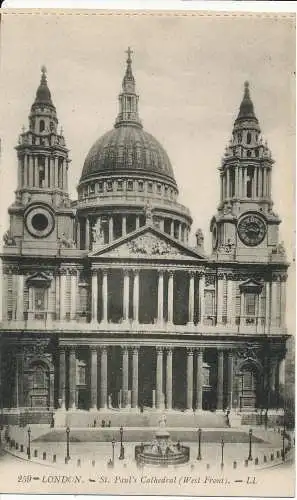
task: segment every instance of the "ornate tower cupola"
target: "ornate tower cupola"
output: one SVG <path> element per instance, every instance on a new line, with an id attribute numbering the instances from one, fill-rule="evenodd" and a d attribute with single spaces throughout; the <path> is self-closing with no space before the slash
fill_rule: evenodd
<path id="1" fill-rule="evenodd" d="M 60 203 L 62 197 L 64 199 L 68 197 L 68 184 L 67 175 L 69 159 L 62 130 L 58 134 L 58 121 L 56 113 L 56 109 L 52 102 L 51 95 L 47 82 L 46 73 L 46 68 L 43 66 L 41 70 L 41 81 L 36 93 L 35 101 L 32 105 L 29 117 L 29 130 L 23 129 L 19 137 L 19 143 L 17 147 L 18 157 L 19 162 L 18 169 L 18 186 L 17 193 L 18 201 L 22 201 L 26 200 L 29 194 L 34 197 L 38 194 L 38 197 L 43 196 L 47 199 L 49 194 L 56 194 L 54 202 Z"/>
<path id="2" fill-rule="evenodd" d="M 16 147 L 18 160 L 18 176 L 15 202 L 9 207 L 10 221 L 10 228 L 5 237 L 6 246 L 17 245 L 22 253 L 35 251 L 44 247 L 49 251 L 51 247 L 54 253 L 57 249 L 61 238 L 73 241 L 73 210 L 70 205 L 68 190 L 68 166 L 70 162 L 62 130 L 58 133 L 58 121 L 56 111 L 47 82 L 46 69 L 43 65 L 41 69 L 41 80 L 37 90 L 35 99 L 31 107 L 29 118 L 29 129 L 23 129 Z"/>
<path id="3" fill-rule="evenodd" d="M 139 97 L 136 93 L 135 88 L 135 80 L 132 71 L 132 61 L 131 57 L 132 51 L 130 47 L 128 47 L 127 54 L 127 63 L 126 72 L 123 79 L 122 86 L 122 92 L 119 96 L 119 113 L 116 120 L 115 127 L 123 126 L 127 125 L 134 126 L 143 128 L 138 114 L 138 103 Z"/>
<path id="4" fill-rule="evenodd" d="M 269 258 L 272 251 L 278 244 L 278 226 L 280 221 L 277 215 L 272 212 L 271 181 L 272 169 L 274 162 L 266 142 L 263 141 L 259 124 L 250 95 L 249 82 L 244 83 L 244 93 L 237 117 L 234 123 L 231 139 L 227 147 L 219 169 L 220 173 L 220 201 L 217 215 L 211 220 L 211 230 L 213 237 L 213 249 L 218 258 L 229 259 L 252 259 L 261 260 Z"/>

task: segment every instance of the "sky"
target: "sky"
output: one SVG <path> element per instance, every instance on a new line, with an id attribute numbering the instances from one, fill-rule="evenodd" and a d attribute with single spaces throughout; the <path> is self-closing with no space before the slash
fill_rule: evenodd
<path id="1" fill-rule="evenodd" d="M 165 148 L 171 161 L 180 193 L 179 201 L 190 209 L 193 219 L 192 234 L 199 227 L 204 230 L 206 251 L 210 251 L 209 222 L 216 210 L 219 199 L 219 178 L 218 169 L 225 148 L 231 136 L 233 126 L 243 94 L 244 81 L 249 80 L 251 95 L 264 138 L 268 141 L 274 160 L 272 187 L 274 209 L 282 217 L 281 233 L 291 262 L 294 256 L 295 228 L 295 32 L 293 17 L 274 15 L 181 15 L 151 15 L 115 15 L 68 12 L 64 14 L 5 14 L 2 22 L 1 39 L 1 107 L 2 115 L 1 134 L 2 138 L 0 220 L 2 232 L 8 227 L 7 208 L 15 197 L 17 162 L 15 148 L 22 125 L 28 126 L 28 116 L 40 79 L 40 67 L 44 64 L 47 68 L 49 85 L 60 123 L 63 127 L 72 162 L 69 173 L 70 196 L 76 198 L 76 189 L 86 155 L 97 138 L 113 127 L 118 109 L 118 98 L 125 69 L 126 50 L 129 45 L 133 50 L 133 71 L 140 100 L 139 111 L 145 130 L 153 134 Z"/>

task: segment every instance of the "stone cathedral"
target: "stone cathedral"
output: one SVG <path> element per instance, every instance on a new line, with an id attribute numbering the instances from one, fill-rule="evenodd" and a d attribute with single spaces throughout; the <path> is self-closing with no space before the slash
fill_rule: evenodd
<path id="1" fill-rule="evenodd" d="M 205 255 L 202 230 L 195 231 L 195 246 L 189 244 L 192 219 L 189 210 L 178 202 L 178 189 L 170 159 L 160 143 L 144 129 L 138 111 L 139 102 L 132 70 L 131 52 L 128 48 L 126 68 L 119 97 L 119 110 L 112 129 L 100 137 L 91 148 L 85 160 L 77 190 L 77 200 L 71 200 L 68 191 L 68 177 L 71 173 L 69 154 L 47 81 L 46 68 L 42 68 L 40 84 L 30 111 L 28 127 L 20 134 L 16 148 L 18 177 L 14 201 L 8 210 L 10 219 L 9 228 L 5 233 L 2 254 L 2 319 L 0 333 L 0 406 L 2 413 L 15 422 L 25 413 L 31 422 L 51 421 L 52 416 L 66 415 L 70 423 L 87 422 L 91 412 L 127 411 L 171 411 L 210 412 L 229 409 L 243 414 L 264 409 L 274 410 L 282 407 L 287 333 L 285 324 L 287 261 L 284 246 L 279 240 L 280 217 L 273 210 L 271 179 L 275 167 L 270 150 L 262 137 L 247 82 L 229 142 L 218 169 L 220 197 L 216 211 L 210 222 L 212 241 L 211 255 Z"/>

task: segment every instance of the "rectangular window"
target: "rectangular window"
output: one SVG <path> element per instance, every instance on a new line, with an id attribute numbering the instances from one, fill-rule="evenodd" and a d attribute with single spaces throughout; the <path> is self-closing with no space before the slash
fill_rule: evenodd
<path id="1" fill-rule="evenodd" d="M 35 288 L 34 291 L 34 301 L 35 311 L 43 311 L 46 309 L 45 302 L 45 289 L 43 288 Z"/>
<path id="2" fill-rule="evenodd" d="M 153 185 L 150 181 L 148 184 L 148 192 L 152 192 L 153 190 Z"/>
<path id="3" fill-rule="evenodd" d="M 117 189 L 118 191 L 122 191 L 123 189 L 123 181 L 118 181 L 117 185 Z"/>
<path id="4" fill-rule="evenodd" d="M 112 191 L 112 183 L 113 182 L 109 181 L 107 183 L 107 191 Z"/>
<path id="5" fill-rule="evenodd" d="M 127 184 L 127 189 L 128 191 L 132 191 L 133 189 L 133 181 L 128 181 Z"/>
<path id="6" fill-rule="evenodd" d="M 139 181 L 138 183 L 138 187 L 139 191 L 143 191 L 144 187 L 144 185 L 142 181 Z"/>
<path id="7" fill-rule="evenodd" d="M 99 182 L 98 187 L 99 192 L 103 192 L 103 182 Z"/>
<path id="8" fill-rule="evenodd" d="M 92 184 L 90 186 L 90 194 L 93 194 L 95 191 L 95 186 L 96 185 Z"/>
<path id="9" fill-rule="evenodd" d="M 245 296 L 245 312 L 247 316 L 255 316 L 256 312 L 256 294 L 252 293 L 246 293 Z"/>
<path id="10" fill-rule="evenodd" d="M 161 186 L 159 183 L 157 186 L 157 193 L 160 194 L 161 194 Z"/>

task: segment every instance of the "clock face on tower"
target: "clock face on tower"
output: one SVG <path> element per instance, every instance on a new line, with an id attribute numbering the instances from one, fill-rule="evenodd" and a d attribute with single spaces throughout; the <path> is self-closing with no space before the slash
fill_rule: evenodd
<path id="1" fill-rule="evenodd" d="M 54 227 L 54 219 L 52 214 L 49 210 L 44 207 L 39 206 L 35 206 L 28 211 L 25 219 L 27 228 L 29 232 L 32 236 L 42 238 L 47 236 L 53 231 Z"/>
<path id="2" fill-rule="evenodd" d="M 262 242 L 265 236 L 267 231 L 266 224 L 262 218 L 255 214 L 248 214 L 240 219 L 237 230 L 240 239 L 245 245 L 250 246 L 256 246 Z"/>

